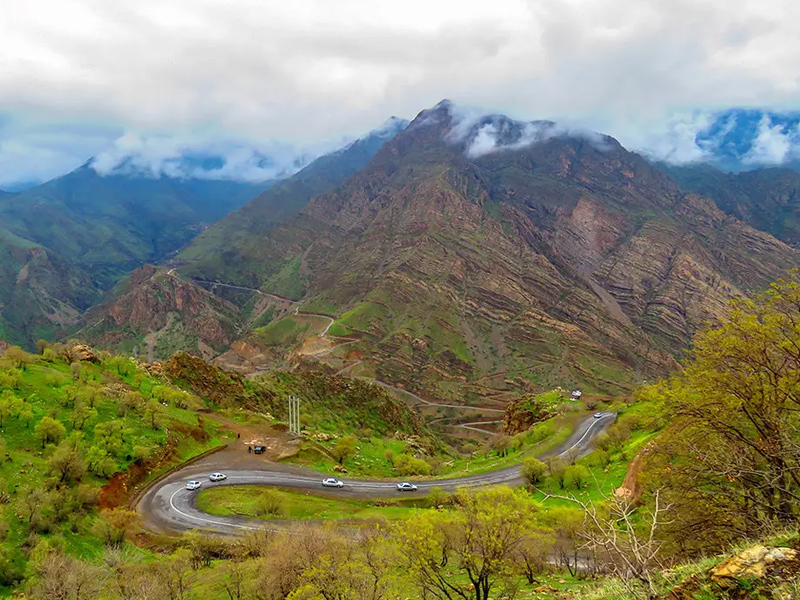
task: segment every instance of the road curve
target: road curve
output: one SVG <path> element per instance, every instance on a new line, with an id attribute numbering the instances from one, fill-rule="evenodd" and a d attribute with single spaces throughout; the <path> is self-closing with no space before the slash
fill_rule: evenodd
<path id="1" fill-rule="evenodd" d="M 238 535 L 250 530 L 267 528 L 277 530 L 285 528 L 287 523 L 272 521 L 258 521 L 242 518 L 213 516 L 196 508 L 196 493 L 185 488 L 186 480 L 197 479 L 203 482 L 203 489 L 226 485 L 263 485 L 317 492 L 344 498 L 387 498 L 408 497 L 410 493 L 397 491 L 395 481 L 377 480 L 343 479 L 344 487 L 340 489 L 322 488 L 321 481 L 324 476 L 312 470 L 280 463 L 265 462 L 257 469 L 229 470 L 219 461 L 224 453 L 210 456 L 172 474 L 149 489 L 138 502 L 136 507 L 146 528 L 161 533 L 185 532 L 194 529 L 204 529 L 227 535 Z M 426 495 L 434 486 L 452 492 L 459 488 L 506 484 L 517 485 L 521 483 L 520 464 L 484 473 L 458 478 L 414 481 L 419 488 L 415 495 Z M 540 456 L 584 456 L 591 451 L 596 436 L 610 426 L 617 417 L 614 412 L 603 412 L 601 417 L 589 417 L 580 423 L 576 430 L 566 442 Z M 214 471 L 223 471 L 229 476 L 225 482 L 211 483 L 207 476 Z"/>

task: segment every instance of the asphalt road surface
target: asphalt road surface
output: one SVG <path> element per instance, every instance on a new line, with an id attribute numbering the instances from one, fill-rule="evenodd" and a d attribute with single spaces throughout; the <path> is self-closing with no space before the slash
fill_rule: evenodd
<path id="1" fill-rule="evenodd" d="M 228 535 L 236 535 L 251 530 L 268 528 L 276 530 L 285 528 L 288 522 L 260 521 L 242 518 L 214 516 L 201 511 L 194 505 L 198 491 L 186 490 L 186 482 L 193 479 L 202 481 L 202 489 L 226 485 L 262 485 L 316 492 L 334 497 L 369 499 L 407 497 L 427 494 L 435 486 L 451 492 L 463 487 L 478 487 L 504 484 L 513 486 L 521 483 L 520 464 L 480 474 L 452 479 L 410 480 L 418 486 L 417 492 L 401 492 L 396 489 L 397 480 L 392 481 L 343 479 L 344 488 L 322 488 L 321 481 L 325 476 L 308 469 L 280 463 L 266 462 L 259 464 L 257 469 L 225 468 L 224 452 L 207 458 L 174 473 L 149 489 L 135 506 L 148 529 L 164 533 L 182 532 L 194 529 L 202 529 Z M 542 454 L 540 458 L 556 455 L 582 457 L 592 450 L 594 438 L 614 422 L 617 414 L 604 411 L 599 418 L 592 416 L 582 421 L 567 441 L 549 452 Z M 207 476 L 214 472 L 223 472 L 229 477 L 224 482 L 212 483 Z"/>

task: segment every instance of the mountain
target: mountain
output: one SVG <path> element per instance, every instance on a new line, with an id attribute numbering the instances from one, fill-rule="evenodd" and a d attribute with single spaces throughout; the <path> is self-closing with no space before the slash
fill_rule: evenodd
<path id="1" fill-rule="evenodd" d="M 85 310 L 101 301 L 103 293 L 144 262 L 162 262 L 206 227 L 268 188 L 272 181 L 259 184 L 195 179 L 155 178 L 123 174 L 99 175 L 88 162 L 75 171 L 44 184 L 15 193 L 0 193 L 0 285 L 0 335 L 28 347 L 39 337 L 50 339 L 78 327 Z"/>
<path id="2" fill-rule="evenodd" d="M 714 199 L 720 209 L 758 229 L 768 232 L 787 243 L 796 246 L 800 243 L 800 172 L 786 168 L 772 167 L 734 173 L 728 173 L 707 165 L 667 166 L 666 170 L 683 188 Z"/>
<path id="3" fill-rule="evenodd" d="M 86 326 L 78 335 L 97 344 L 160 359 L 169 357 L 176 349 L 186 349 L 210 358 L 227 349 L 236 338 L 232 333 L 240 321 L 252 321 L 278 313 L 263 303 L 252 303 L 242 311 L 188 281 L 179 281 L 170 270 L 145 267 L 133 274 L 105 302 L 88 313 L 85 320 Z M 171 262 L 191 274 L 195 264 L 199 265 L 194 272 L 206 279 L 223 278 L 227 281 L 252 282 L 246 270 L 257 268 L 257 261 L 246 258 L 245 253 L 258 250 L 252 246 L 270 228 L 298 213 L 313 196 L 333 188 L 365 166 L 381 147 L 407 125 L 406 120 L 391 118 L 379 128 L 337 151 L 319 158 L 286 181 L 277 184 L 203 232 Z M 273 282 L 275 288 L 290 292 L 296 284 L 290 268 L 287 276 Z"/>
<path id="4" fill-rule="evenodd" d="M 0 220 L 5 228 L 16 235 L 42 245 L 58 253 L 73 265 L 86 271 L 99 288 L 109 288 L 122 276 L 144 263 L 161 261 L 186 243 L 204 228 L 259 194 L 274 182 L 258 184 L 191 179 L 154 178 L 118 175 L 101 176 L 87 163 L 73 172 L 42 185 L 0 199 Z"/>
<path id="5" fill-rule="evenodd" d="M 100 299 L 100 295 L 87 274 L 73 266 L 56 253 L 40 245 L 20 237 L 0 227 L 0 337 L 18 344 L 28 345 L 38 338 L 52 338 L 72 328 L 79 322 L 82 312 Z"/>
<path id="6" fill-rule="evenodd" d="M 708 124 L 695 135 L 695 143 L 706 156 L 706 161 L 722 170 L 735 172 L 762 166 L 777 166 L 781 165 L 800 170 L 800 112 L 779 112 L 755 109 L 729 109 L 715 114 Z"/>
<path id="7" fill-rule="evenodd" d="M 698 327 L 721 313 L 731 298 L 760 288 L 800 262 L 800 254 L 785 244 L 724 213 L 710 199 L 685 191 L 664 173 L 608 136 L 566 130 L 551 122 L 520 123 L 499 115 L 474 116 L 445 101 L 426 111 L 384 145 L 363 169 L 330 191 L 315 195 L 301 212 L 277 227 L 255 209 L 274 189 L 223 222 L 228 229 L 212 228 L 181 255 L 183 276 L 260 289 L 260 295 L 236 299 L 254 333 L 243 341 L 250 354 L 274 355 L 275 344 L 303 342 L 294 336 L 277 335 L 282 331 L 317 331 L 289 316 L 271 324 L 263 315 L 286 315 L 279 303 L 254 317 L 249 312 L 270 293 L 300 300 L 300 311 L 331 314 L 337 320 L 330 333 L 350 335 L 348 351 L 364 373 L 432 396 L 498 400 L 507 391 L 557 385 L 583 385 L 602 391 L 626 390 L 633 380 L 670 369 Z M 325 357 L 333 367 L 349 364 L 336 348 L 329 348 Z M 235 217 L 247 227 L 232 229 Z"/>
<path id="8" fill-rule="evenodd" d="M 178 255 L 176 264 L 183 265 L 182 271 L 187 274 L 210 279 L 216 279 L 243 284 L 250 284 L 257 280 L 255 273 L 259 270 L 258 239 L 277 224 L 299 213 L 311 198 L 334 188 L 359 171 L 371 160 L 382 146 L 408 125 L 408 121 L 393 116 L 380 127 L 339 150 L 319 158 L 293 176 L 275 185 L 241 208 L 206 230 Z"/>
<path id="9" fill-rule="evenodd" d="M 79 338 L 90 340 L 102 347 L 115 348 L 126 354 L 143 358 L 149 361 L 159 358 L 167 358 L 179 350 L 187 350 L 205 358 L 212 358 L 228 349 L 239 336 L 238 313 L 237 307 L 194 284 L 180 279 L 171 271 L 159 270 L 149 264 L 137 269 L 122 281 L 102 303 L 89 310 L 85 317 L 88 326 L 76 334 Z"/>

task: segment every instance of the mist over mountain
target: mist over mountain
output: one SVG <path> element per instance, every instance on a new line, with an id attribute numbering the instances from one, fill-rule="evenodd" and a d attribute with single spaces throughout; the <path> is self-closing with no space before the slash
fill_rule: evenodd
<path id="1" fill-rule="evenodd" d="M 685 189 L 661 170 L 608 136 L 547 121 L 524 122 L 496 114 L 486 114 L 443 101 L 422 113 L 389 140 L 367 144 L 370 137 L 316 161 L 202 233 L 171 263 L 183 277 L 261 290 L 261 295 L 223 286 L 210 287 L 238 307 L 242 337 L 219 359 L 226 363 L 266 368 L 294 352 L 291 341 L 277 342 L 266 333 L 292 317 L 277 298 L 289 297 L 303 310 L 323 312 L 335 318 L 337 331 L 359 338 L 350 346 L 379 378 L 436 397 L 447 397 L 456 383 L 474 397 L 487 397 L 565 382 L 605 391 L 627 388 L 640 377 L 670 370 L 698 327 L 724 311 L 730 298 L 760 289 L 800 261 L 796 250 L 720 210 L 711 199 Z M 155 273 L 141 286 L 130 286 L 106 314 L 123 314 L 129 306 L 147 306 L 140 298 L 171 293 Z M 147 318 L 113 320 L 100 314 L 99 340 L 116 340 L 123 330 L 141 341 L 147 333 Z M 189 315 L 171 308 L 186 340 L 186 323 L 208 318 L 216 331 L 229 331 L 230 313 L 217 308 L 201 309 L 196 304 Z M 282 223 L 275 220 L 276 207 L 284 207 Z M 191 295 L 201 300 L 204 289 Z"/>

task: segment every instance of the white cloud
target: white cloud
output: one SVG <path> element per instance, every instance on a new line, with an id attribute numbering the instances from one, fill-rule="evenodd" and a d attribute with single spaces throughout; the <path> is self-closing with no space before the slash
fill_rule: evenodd
<path id="1" fill-rule="evenodd" d="M 749 165 L 768 164 L 781 164 L 800 152 L 800 126 L 785 131 L 782 125 L 773 123 L 769 115 L 764 115 L 759 125 L 758 134 L 749 152 L 743 157 L 742 162 Z"/>
<path id="2" fill-rule="evenodd" d="M 612 134 L 628 144 L 642 137 L 642 126 L 664 127 L 674 112 L 741 106 L 785 107 L 800 104 L 800 25 L 794 0 L 495 0 L 491 3 L 420 0 L 378 3 L 367 0 L 264 2 L 256 0 L 139 0 L 125 3 L 96 0 L 27 0 L 6 6 L 0 24 L 0 113 L 33 115 L 40 121 L 76 120 L 106 123 L 126 132 L 164 132 L 180 137 L 184 131 L 211 130 L 222 139 L 270 141 L 301 147 L 359 134 L 393 114 L 408 117 L 446 97 L 529 120 L 569 121 Z M 679 146 L 676 157 L 693 150 Z M 678 145 L 683 134 L 673 130 Z"/>

